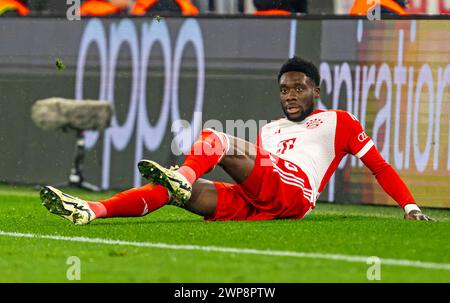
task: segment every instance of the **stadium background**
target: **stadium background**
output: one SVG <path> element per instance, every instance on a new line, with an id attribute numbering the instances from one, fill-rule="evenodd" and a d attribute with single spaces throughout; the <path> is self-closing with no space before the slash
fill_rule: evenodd
<path id="1" fill-rule="evenodd" d="M 141 156 L 168 164 L 181 161 L 183 157 L 172 155 L 171 146 L 174 135 L 170 129 L 178 108 L 181 119 L 192 120 L 195 105 L 202 113 L 202 123 L 209 119 L 216 119 L 226 125 L 226 120 L 271 120 L 280 116 L 276 75 L 281 64 L 292 53 L 308 58 L 319 66 L 323 77 L 321 107 L 346 109 L 357 116 L 382 153 L 409 186 L 421 206 L 450 207 L 450 142 L 449 137 L 450 119 L 450 42 L 448 38 L 450 23 L 444 18 L 424 20 L 384 20 L 372 22 L 361 19 L 346 20 L 303 16 L 297 19 L 277 18 L 233 17 L 232 21 L 219 17 L 180 18 L 170 17 L 161 20 L 124 18 L 90 19 L 69 22 L 61 18 L 8 18 L 1 21 L 0 76 L 0 147 L 0 181 L 5 183 L 54 184 L 67 179 L 74 150 L 75 137 L 61 132 L 45 132 L 36 127 L 30 119 L 30 108 L 36 100 L 54 96 L 70 98 L 114 99 L 118 127 L 113 127 L 97 138 L 90 136 L 87 141 L 90 146 L 85 167 L 86 179 L 107 189 L 123 189 L 141 184 L 134 166 Z M 395 204 L 381 189 L 367 169 L 354 159 L 345 160 L 319 199 L 325 201 L 378 204 Z M 166 47 L 156 42 L 151 49 L 148 65 L 142 63 L 149 51 L 148 37 L 160 36 Z M 173 88 L 164 89 L 164 80 L 179 82 L 178 92 Z M 230 181 L 222 171 L 216 171 L 207 177 Z M 67 68 L 59 72 L 54 65 L 56 58 L 61 58 Z M 144 87 L 140 81 L 146 69 L 146 98 L 140 97 Z M 145 122 L 145 116 L 151 124 L 161 122 L 161 128 L 152 130 Z M 398 78 L 404 79 L 398 100 Z M 147 134 L 150 139 L 144 144 L 142 134 Z"/>

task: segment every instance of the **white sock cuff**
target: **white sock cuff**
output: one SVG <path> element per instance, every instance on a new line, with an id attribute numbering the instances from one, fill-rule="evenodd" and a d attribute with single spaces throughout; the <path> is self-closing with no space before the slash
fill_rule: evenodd
<path id="1" fill-rule="evenodd" d="M 420 209 L 415 203 L 412 203 L 405 205 L 404 208 L 404 210 L 407 215 L 410 211 L 415 210 L 420 211 Z"/>

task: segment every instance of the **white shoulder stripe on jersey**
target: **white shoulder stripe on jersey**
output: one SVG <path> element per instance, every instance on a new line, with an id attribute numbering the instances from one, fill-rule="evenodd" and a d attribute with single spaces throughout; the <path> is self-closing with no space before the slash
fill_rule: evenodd
<path id="1" fill-rule="evenodd" d="M 353 120 L 358 121 L 358 119 L 356 118 L 357 117 L 352 114 L 353 113 L 348 112 L 347 112 Z"/>
<path id="2" fill-rule="evenodd" d="M 359 158 L 363 157 L 370 149 L 373 145 L 374 147 L 374 143 L 371 139 L 370 141 L 366 143 L 366 145 L 355 155 Z"/>

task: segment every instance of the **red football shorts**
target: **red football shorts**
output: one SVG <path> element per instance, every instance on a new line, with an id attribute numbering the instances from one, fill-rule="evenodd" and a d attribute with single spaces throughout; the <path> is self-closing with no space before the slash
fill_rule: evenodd
<path id="1" fill-rule="evenodd" d="M 260 220 L 283 219 L 302 219 L 309 210 L 314 207 L 314 201 L 313 193 L 307 177 L 303 171 L 296 165 L 289 161 L 284 160 L 276 156 L 265 151 L 259 152 L 255 160 L 255 166 L 247 179 L 241 184 L 232 184 L 221 182 L 214 182 L 218 195 L 217 207 L 214 214 L 210 217 L 205 217 L 206 220 Z"/>

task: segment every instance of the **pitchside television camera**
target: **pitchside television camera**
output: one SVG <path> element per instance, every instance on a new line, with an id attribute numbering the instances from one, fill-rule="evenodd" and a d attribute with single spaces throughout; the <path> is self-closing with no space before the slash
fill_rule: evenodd
<path id="1" fill-rule="evenodd" d="M 100 188 L 85 181 L 82 170 L 82 165 L 85 154 L 85 148 L 84 131 L 89 130 L 102 130 L 109 127 L 113 111 L 111 103 L 107 101 L 91 100 L 74 100 L 59 98 L 50 98 L 36 101 L 32 106 L 31 115 L 33 122 L 39 127 L 44 130 L 58 130 L 75 133 L 76 139 L 76 149 L 69 177 L 69 181 L 57 186 L 65 186 L 76 187 L 98 192 Z"/>

